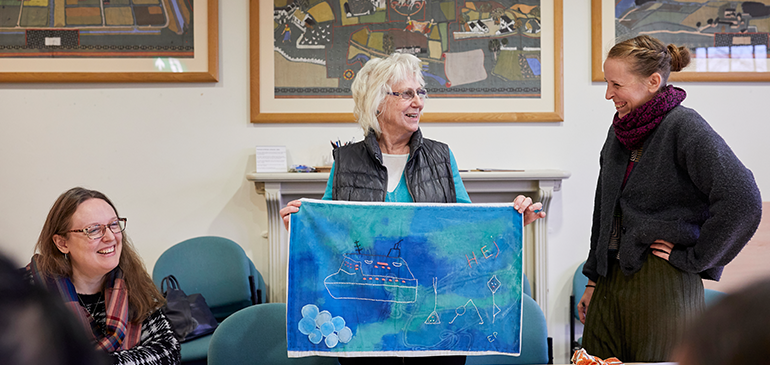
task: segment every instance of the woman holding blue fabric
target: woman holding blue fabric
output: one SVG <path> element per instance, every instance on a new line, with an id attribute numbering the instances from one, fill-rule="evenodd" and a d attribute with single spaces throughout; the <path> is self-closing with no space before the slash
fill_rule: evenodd
<path id="1" fill-rule="evenodd" d="M 596 191 L 589 255 L 582 271 L 590 280 L 578 305 L 581 320 L 585 325 L 582 344 L 589 354 L 603 358 L 616 357 L 625 362 L 651 362 L 670 361 L 671 351 L 682 338 L 684 325 L 704 309 L 704 291 L 702 279 L 719 280 L 723 267 L 735 257 L 754 234 L 761 217 L 761 198 L 752 174 L 741 162 L 725 142 L 697 112 L 681 105 L 686 96 L 685 90 L 666 84 L 670 72 L 681 71 L 690 61 L 689 51 L 684 47 L 666 45 L 654 38 L 644 35 L 616 44 L 610 51 L 603 66 L 607 85 L 605 99 L 612 100 L 617 111 L 600 156 L 600 170 Z"/>
<path id="2" fill-rule="evenodd" d="M 354 113 L 365 134 L 364 140 L 334 150 L 334 162 L 323 199 L 330 200 L 390 202 L 471 203 L 460 176 L 454 156 L 446 144 L 423 137 L 419 127 L 419 120 L 423 110 L 427 94 L 423 78 L 420 60 L 413 55 L 396 53 L 384 59 L 373 58 L 361 69 L 352 85 L 352 94 L 355 105 Z M 408 363 L 431 364 L 465 364 L 465 356 L 448 356 L 433 358 L 339 358 L 341 364 L 399 364 Z M 529 197 L 517 196 L 514 201 L 514 207 L 522 214 L 525 225 L 545 216 L 541 203 L 533 203 Z M 301 201 L 291 201 L 279 212 L 287 228 L 291 213 L 298 212 Z"/>

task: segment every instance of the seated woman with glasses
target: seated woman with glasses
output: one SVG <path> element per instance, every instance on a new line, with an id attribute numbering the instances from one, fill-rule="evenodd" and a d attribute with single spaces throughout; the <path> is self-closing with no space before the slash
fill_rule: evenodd
<path id="1" fill-rule="evenodd" d="M 114 364 L 180 364 L 180 343 L 174 337 L 170 323 L 160 309 L 165 303 L 165 299 L 156 287 L 125 232 L 126 218 L 121 218 L 111 201 L 101 192 L 76 187 L 61 194 L 49 212 L 35 248 L 36 252 L 27 268 L 27 279 L 61 296 L 67 306 L 92 337 L 95 347 L 111 354 Z"/>
<path id="2" fill-rule="evenodd" d="M 363 141 L 334 149 L 334 161 L 323 199 L 330 200 L 386 202 L 472 203 L 460 177 L 455 159 L 448 145 L 423 137 L 419 127 L 419 122 L 427 96 L 420 59 L 412 55 L 396 53 L 386 58 L 374 58 L 368 61 L 359 72 L 351 86 L 354 103 L 354 113 L 366 136 Z M 465 356 L 445 356 L 436 358 L 338 358 L 342 365 L 356 364 L 376 365 L 385 364 L 465 364 Z M 522 214 L 525 225 L 545 216 L 541 203 L 532 203 L 532 199 L 520 195 L 514 199 L 514 207 Z M 279 211 L 287 228 L 291 214 L 300 210 L 300 201 L 295 200 Z"/>

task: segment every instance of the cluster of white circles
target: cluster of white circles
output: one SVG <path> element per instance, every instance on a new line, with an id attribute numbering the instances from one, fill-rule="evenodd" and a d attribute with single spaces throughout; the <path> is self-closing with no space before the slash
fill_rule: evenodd
<path id="1" fill-rule="evenodd" d="M 301 311 L 303 317 L 299 322 L 298 326 L 301 333 L 307 335 L 310 342 L 314 344 L 318 344 L 323 340 L 328 348 L 333 348 L 340 343 L 347 343 L 352 339 L 353 335 L 351 329 L 347 327 L 344 318 L 337 316 L 333 317 L 329 311 L 320 311 L 316 305 L 310 304 L 306 304 Z"/>

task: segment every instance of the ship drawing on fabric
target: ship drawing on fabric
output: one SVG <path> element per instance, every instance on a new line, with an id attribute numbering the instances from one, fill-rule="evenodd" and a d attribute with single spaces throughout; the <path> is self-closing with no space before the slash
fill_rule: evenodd
<path id="1" fill-rule="evenodd" d="M 414 303 L 417 298 L 418 283 L 405 260 L 401 256 L 400 249 L 401 239 L 389 250 L 387 255 L 374 255 L 361 253 L 359 248 L 356 253 L 343 254 L 343 261 L 338 271 L 324 278 L 324 284 L 329 294 L 335 299 L 346 299 L 401 303 Z"/>

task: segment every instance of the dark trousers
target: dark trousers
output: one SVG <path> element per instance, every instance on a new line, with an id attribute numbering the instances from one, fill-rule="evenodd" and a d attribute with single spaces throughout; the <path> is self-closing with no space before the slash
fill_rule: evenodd
<path id="1" fill-rule="evenodd" d="M 583 346 L 588 353 L 603 359 L 615 357 L 624 362 L 660 362 L 671 361 L 672 350 L 681 341 L 686 324 L 702 312 L 705 308 L 703 283 L 699 275 L 684 272 L 672 266 L 668 261 L 649 254 L 640 271 L 628 276 L 621 271 L 617 260 L 611 260 L 607 277 L 600 277 L 588 307 L 583 337 Z"/>
<path id="2" fill-rule="evenodd" d="M 466 356 L 440 356 L 436 357 L 409 357 L 405 358 L 393 357 L 381 357 L 359 358 L 338 358 L 341 365 L 398 365 L 402 364 L 427 365 L 464 365 L 466 360 Z"/>

